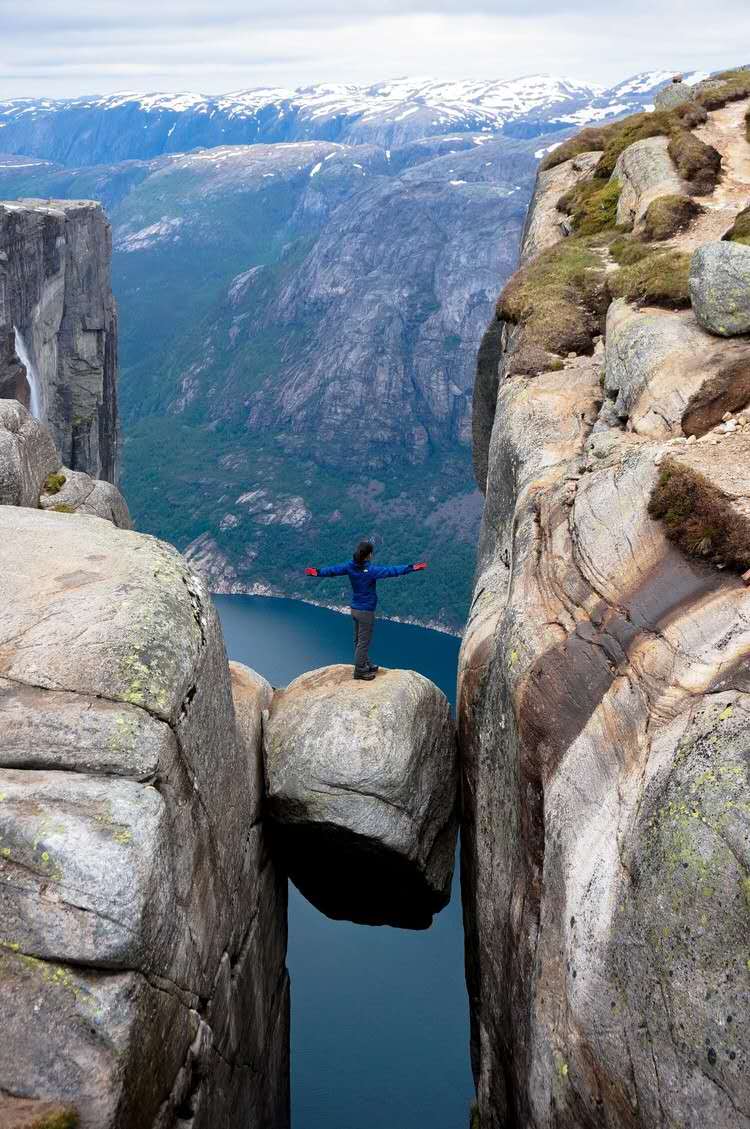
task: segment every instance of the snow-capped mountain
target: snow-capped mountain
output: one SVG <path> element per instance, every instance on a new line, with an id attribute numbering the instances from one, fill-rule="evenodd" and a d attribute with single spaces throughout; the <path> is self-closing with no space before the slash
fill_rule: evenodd
<path id="1" fill-rule="evenodd" d="M 0 152 L 42 157 L 72 166 L 150 157 L 216 145 L 323 140 L 353 144 L 402 145 L 421 138 L 459 132 L 503 133 L 516 137 L 532 137 L 631 112 L 650 102 L 655 91 L 672 77 L 663 71 L 636 75 L 611 88 L 547 75 L 533 75 L 511 80 L 457 81 L 405 78 L 364 87 L 348 84 L 324 84 L 295 90 L 272 87 L 252 89 L 214 96 L 192 93 L 168 94 L 127 92 L 62 100 L 18 99 L 0 103 Z"/>

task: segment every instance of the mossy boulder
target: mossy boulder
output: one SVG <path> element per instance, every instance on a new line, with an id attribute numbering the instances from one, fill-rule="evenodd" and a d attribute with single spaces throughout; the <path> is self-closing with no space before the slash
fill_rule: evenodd
<path id="1" fill-rule="evenodd" d="M 703 245 L 693 254 L 689 275 L 689 289 L 690 299 L 697 318 L 701 325 L 710 332 L 722 337 L 728 337 L 750 333 L 750 247 L 740 242 L 722 241 Z"/>
<path id="2" fill-rule="evenodd" d="M 0 400 L 0 505 L 36 507 L 44 483 L 48 476 L 56 474 L 60 467 L 60 459 L 49 430 L 37 420 L 17 400 Z"/>
<path id="3" fill-rule="evenodd" d="M 677 194 L 670 194 L 658 197 L 651 202 L 645 212 L 642 225 L 642 237 L 648 241 L 661 241 L 670 239 L 689 226 L 693 219 L 703 212 L 703 208 L 690 197 Z"/>
<path id="4" fill-rule="evenodd" d="M 606 287 L 602 249 L 582 239 L 570 238 L 544 251 L 514 275 L 501 294 L 498 304 L 498 315 L 505 320 L 523 327 L 525 348 L 533 346 L 549 354 L 564 356 L 569 352 L 592 353 L 593 337 L 600 333 L 609 300 Z"/>
<path id="5" fill-rule="evenodd" d="M 740 212 L 735 219 L 733 226 L 729 230 L 723 237 L 724 241 L 734 242 L 750 246 L 750 206 Z"/>

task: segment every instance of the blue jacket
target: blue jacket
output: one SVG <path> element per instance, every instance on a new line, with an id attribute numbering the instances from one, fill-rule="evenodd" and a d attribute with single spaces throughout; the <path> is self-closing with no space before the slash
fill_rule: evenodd
<path id="1" fill-rule="evenodd" d="M 316 574 L 320 577 L 331 577 L 348 575 L 353 591 L 351 606 L 353 610 L 370 611 L 375 610 L 377 603 L 376 584 L 377 580 L 404 575 L 413 571 L 413 565 L 378 565 L 368 562 L 361 567 L 352 560 L 343 564 L 320 568 Z"/>

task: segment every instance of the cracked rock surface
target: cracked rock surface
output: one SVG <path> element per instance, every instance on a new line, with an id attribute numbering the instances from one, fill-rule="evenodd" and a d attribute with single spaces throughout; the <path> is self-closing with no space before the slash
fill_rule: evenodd
<path id="1" fill-rule="evenodd" d="M 261 714 L 271 695 L 266 683 L 244 668 L 229 670 L 217 616 L 202 585 L 175 550 L 157 541 L 88 516 L 0 506 L 0 567 L 4 596 L 0 610 L 0 976 L 5 1034 L 0 1055 L 0 1092 L 35 1101 L 58 1101 L 77 1108 L 82 1129 L 169 1129 L 188 1123 L 196 1129 L 285 1126 L 288 1122 L 288 998 L 285 885 L 269 858 L 262 821 Z"/>
<path id="2" fill-rule="evenodd" d="M 382 670 L 372 682 L 353 681 L 351 666 L 334 666 L 307 673 L 276 694 L 264 730 L 269 811 L 276 825 L 275 839 L 294 883 L 313 904 L 333 918 L 425 929 L 449 900 L 457 830 L 456 805 L 457 783 L 455 731 L 447 700 L 434 684 L 414 671 Z"/>
<path id="3" fill-rule="evenodd" d="M 707 332 L 693 310 L 639 309 L 619 300 L 610 306 L 604 352 L 565 358 L 562 370 L 509 376 L 504 352 L 513 342 L 507 326 L 491 327 L 495 353 L 480 365 L 482 427 L 475 430 L 475 460 L 486 495 L 474 596 L 461 653 L 459 676 L 459 743 L 463 772 L 462 878 L 472 1030 L 472 1053 L 481 1125 L 541 1129 L 646 1129 L 750 1126 L 748 930 L 750 914 L 750 591 L 736 573 L 678 549 L 648 512 L 649 498 L 664 469 L 676 465 L 703 477 L 704 491 L 732 509 L 739 527 L 750 511 L 747 444 L 750 392 L 747 337 L 727 342 Z M 734 129 L 742 107 L 710 116 L 711 139 L 723 153 L 726 179 L 736 176 Z M 745 204 L 716 190 L 722 225 Z M 547 216 L 550 204 L 541 176 L 532 211 Z M 708 226 L 703 215 L 680 237 L 688 247 Z M 627 151 L 620 167 L 637 170 L 643 156 Z"/>

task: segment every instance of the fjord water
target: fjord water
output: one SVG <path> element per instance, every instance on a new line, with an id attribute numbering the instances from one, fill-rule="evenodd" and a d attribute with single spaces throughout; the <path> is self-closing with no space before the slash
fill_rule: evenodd
<path id="1" fill-rule="evenodd" d="M 458 883 L 455 878 L 451 903 L 424 933 L 330 921 L 316 910 L 290 885 L 288 961 L 292 984 L 292 1129 L 460 1129 L 467 1124 L 472 1088 L 468 1058 L 468 1012 L 463 970 L 463 941 Z M 304 671 L 351 659 L 351 624 L 348 616 L 291 600 L 241 596 L 215 596 L 230 657 L 262 673 L 274 686 L 283 686 Z M 416 669 L 433 680 L 453 702 L 459 639 L 420 627 L 378 620 L 370 658 L 384 666 Z"/>

